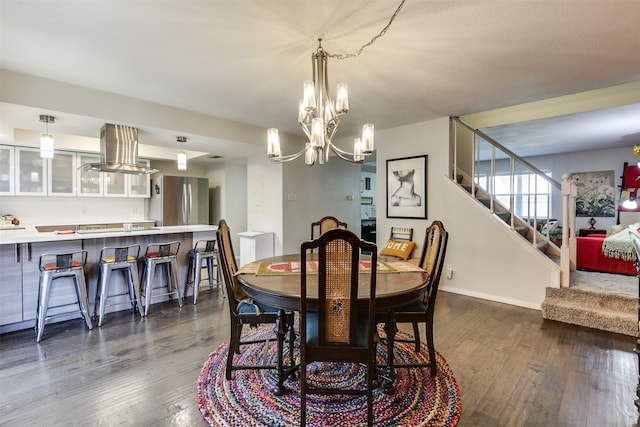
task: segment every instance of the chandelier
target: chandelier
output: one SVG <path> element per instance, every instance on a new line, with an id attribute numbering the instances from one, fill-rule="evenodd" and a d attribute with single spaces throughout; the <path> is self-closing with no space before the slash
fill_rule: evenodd
<path id="1" fill-rule="evenodd" d="M 267 130 L 268 156 L 273 162 L 285 162 L 294 160 L 304 155 L 305 163 L 310 166 L 316 163 L 323 164 L 329 160 L 329 152 L 333 151 L 341 159 L 354 163 L 362 163 L 365 156 L 374 153 L 374 124 L 363 124 L 362 138 L 355 138 L 353 152 L 344 151 L 331 142 L 340 124 L 340 117 L 347 113 L 349 108 L 348 97 L 348 87 L 346 83 L 338 83 L 337 88 L 337 93 L 335 101 L 330 96 L 327 70 L 328 54 L 322 47 L 322 39 L 318 39 L 318 50 L 312 54 L 312 62 L 313 80 L 305 81 L 303 85 L 303 97 L 299 104 L 298 121 L 308 139 L 303 149 L 292 155 L 282 156 L 278 131 L 275 127 Z"/>
<path id="2" fill-rule="evenodd" d="M 330 56 L 342 59 L 358 56 L 364 48 L 372 44 L 386 32 L 406 1 L 402 0 L 387 24 L 384 28 L 355 54 L 341 55 L 331 55 L 322 48 L 322 38 L 318 38 L 318 48 L 312 55 L 312 80 L 305 81 L 303 85 L 303 96 L 299 104 L 298 121 L 308 140 L 300 151 L 290 155 L 282 155 L 280 140 L 277 128 L 271 128 L 267 130 L 267 150 L 268 158 L 273 162 L 279 163 L 292 161 L 304 155 L 304 160 L 307 165 L 322 164 L 328 162 L 330 151 L 341 159 L 353 163 L 362 163 L 365 157 L 372 154 L 374 150 L 374 125 L 369 123 L 363 125 L 361 137 L 355 137 L 352 152 L 341 149 L 332 142 L 339 125 L 341 116 L 347 114 L 349 109 L 348 92 L 348 86 L 344 83 L 338 83 L 335 100 L 331 98 L 328 79 L 328 60 Z"/>

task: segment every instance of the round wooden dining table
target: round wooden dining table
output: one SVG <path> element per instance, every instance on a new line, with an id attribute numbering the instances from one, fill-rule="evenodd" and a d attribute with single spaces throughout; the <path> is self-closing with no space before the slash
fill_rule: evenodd
<path id="1" fill-rule="evenodd" d="M 290 254 L 263 259 L 242 266 L 236 275 L 242 288 L 247 295 L 254 300 L 279 310 L 279 314 L 283 319 L 285 311 L 300 311 L 300 254 Z M 394 318 L 394 309 L 410 304 L 423 298 L 429 275 L 416 265 L 406 261 L 378 261 L 376 279 L 376 312 L 386 314 L 385 331 L 387 338 L 388 354 L 392 354 L 394 339 L 397 329 Z M 273 394 L 280 395 L 284 393 L 283 383 L 287 376 L 291 374 L 291 369 L 285 369 L 282 361 L 283 345 L 286 330 L 284 321 L 278 323 L 283 326 L 275 331 L 279 340 L 277 368 L 278 383 Z M 360 269 L 359 275 L 361 284 L 358 294 L 358 305 L 366 309 L 368 306 L 370 269 Z M 317 295 L 317 274 L 308 274 L 307 281 L 309 310 L 314 310 L 317 298 L 314 302 L 314 295 Z M 395 375 L 393 367 L 393 357 L 387 361 L 386 374 L 390 380 L 385 386 L 385 392 L 394 393 L 393 379 Z M 307 261 L 316 262 L 315 254 L 308 254 Z M 363 256 L 360 260 L 365 262 L 369 259 Z"/>

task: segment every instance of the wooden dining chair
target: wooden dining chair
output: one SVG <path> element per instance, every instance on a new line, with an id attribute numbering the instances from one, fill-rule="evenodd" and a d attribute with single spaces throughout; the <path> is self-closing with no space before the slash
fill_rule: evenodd
<path id="1" fill-rule="evenodd" d="M 414 343 L 416 353 L 420 352 L 421 344 L 419 330 L 419 324 L 424 322 L 429 356 L 429 363 L 413 364 L 394 364 L 395 368 L 429 366 L 431 376 L 435 378 L 437 371 L 437 367 L 433 334 L 433 322 L 436 297 L 443 267 L 448 240 L 448 234 L 441 221 L 435 220 L 426 230 L 425 239 L 419 264 L 429 275 L 428 283 L 423 300 L 409 306 L 396 309 L 393 314 L 395 323 L 411 323 L 413 327 L 413 336 L 409 339 L 395 339 L 395 341 Z M 388 354 L 393 355 L 393 348 L 388 348 Z M 379 321 L 383 320 L 379 315 Z"/>
<path id="2" fill-rule="evenodd" d="M 231 241 L 230 230 L 225 220 L 221 219 L 218 226 L 217 235 L 219 258 L 218 262 L 219 274 L 225 284 L 230 315 L 230 342 L 226 365 L 226 379 L 231 381 L 232 371 L 244 369 L 275 369 L 278 365 L 268 364 L 254 364 L 234 365 L 234 354 L 240 354 L 240 346 L 259 343 L 267 343 L 274 339 L 252 340 L 242 340 L 243 325 L 256 326 L 262 324 L 275 324 L 279 321 L 278 312 L 262 312 L 258 309 L 254 312 L 247 313 L 239 309 L 239 305 L 244 296 L 236 275 L 238 269 Z M 289 355 L 290 367 L 294 366 L 293 348 L 295 339 L 294 322 L 294 312 L 288 312 L 284 314 L 285 327 L 288 333 Z M 283 345 L 280 336 L 277 336 L 278 346 Z"/>
<path id="3" fill-rule="evenodd" d="M 346 222 L 343 222 L 332 216 L 326 216 L 318 221 L 312 222 L 311 227 L 311 240 L 315 239 L 329 230 L 337 228 L 347 229 L 348 227 Z"/>
<path id="4" fill-rule="evenodd" d="M 301 243 L 301 301 L 300 324 L 300 417 L 302 426 L 306 426 L 306 402 L 307 394 L 335 394 L 366 395 L 367 403 L 367 425 L 373 425 L 373 392 L 376 367 L 375 358 L 378 337 L 375 318 L 376 272 L 377 257 L 375 244 L 363 241 L 349 230 L 337 228 L 327 231 L 315 240 Z M 321 387 L 310 384 L 307 379 L 307 367 L 314 362 L 336 362 L 366 364 L 366 388 L 353 389 L 327 386 Z M 368 304 L 364 307 L 358 307 L 359 259 L 361 250 L 371 251 L 372 270 L 368 277 Z M 315 249 L 318 250 L 318 273 L 307 272 L 307 253 Z M 312 305 L 311 299 L 318 303 Z M 317 300 L 314 299 L 317 290 Z"/>

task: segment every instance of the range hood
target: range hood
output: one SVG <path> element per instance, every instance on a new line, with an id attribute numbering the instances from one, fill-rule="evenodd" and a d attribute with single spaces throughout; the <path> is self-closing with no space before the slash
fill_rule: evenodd
<path id="1" fill-rule="evenodd" d="M 84 164 L 82 169 L 101 172 L 120 173 L 143 175 L 157 172 L 157 170 L 138 163 L 138 129 L 129 126 L 110 124 L 106 124 L 101 128 L 100 135 L 100 162 Z"/>

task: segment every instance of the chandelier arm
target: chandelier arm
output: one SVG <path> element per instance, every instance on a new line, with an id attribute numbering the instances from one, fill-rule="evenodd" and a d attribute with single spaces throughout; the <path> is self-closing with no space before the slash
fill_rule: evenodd
<path id="1" fill-rule="evenodd" d="M 300 157 L 307 151 L 306 147 L 300 151 L 296 153 L 290 155 L 284 156 L 282 156 L 278 158 L 272 158 L 271 161 L 277 163 L 281 163 L 288 162 L 294 160 L 295 160 Z"/>
<path id="2" fill-rule="evenodd" d="M 364 162 L 361 160 L 355 160 L 352 158 L 346 157 L 348 156 L 352 156 L 353 158 L 353 154 L 346 151 L 340 149 L 332 143 L 329 143 L 329 148 L 341 159 L 351 163 L 357 164 L 361 164 Z"/>

